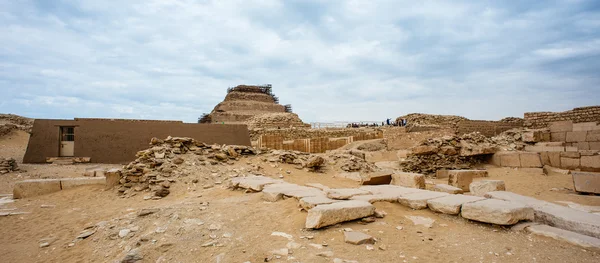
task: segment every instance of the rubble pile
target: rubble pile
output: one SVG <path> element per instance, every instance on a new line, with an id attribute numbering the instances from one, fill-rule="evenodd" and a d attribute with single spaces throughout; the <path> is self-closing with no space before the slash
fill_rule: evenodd
<path id="1" fill-rule="evenodd" d="M 137 159 L 124 167 L 121 171 L 119 193 L 132 195 L 136 192 L 149 191 L 153 193 L 153 199 L 158 199 L 166 196 L 170 193 L 169 186 L 180 178 L 199 171 L 203 175 L 211 175 L 192 179 L 192 183 L 217 184 L 222 183 L 220 176 L 215 170 L 208 167 L 225 164 L 233 164 L 237 160 L 246 155 L 256 155 L 257 153 L 252 147 L 231 145 L 208 145 L 190 138 L 170 136 L 164 140 L 152 138 L 149 149 L 139 151 L 136 155 Z M 230 176 L 236 176 L 235 172 Z M 255 166 L 256 170 L 260 169 Z"/>
<path id="2" fill-rule="evenodd" d="M 472 167 L 477 164 L 485 162 L 489 155 L 495 153 L 498 149 L 497 143 L 479 133 L 472 133 L 459 136 L 446 136 L 439 138 L 428 139 L 417 146 L 412 148 L 412 152 L 403 163 L 403 170 L 409 172 L 414 172 L 427 174 L 434 173 L 438 170 L 443 169 L 467 169 Z"/>
<path id="3" fill-rule="evenodd" d="M 0 137 L 9 134 L 14 130 L 20 130 L 30 132 L 33 125 L 33 119 L 31 119 L 11 114 L 0 114 Z"/>
<path id="4" fill-rule="evenodd" d="M 0 158 L 0 174 L 5 174 L 13 171 L 17 171 L 19 170 L 16 160 L 12 158 Z"/>
<path id="5" fill-rule="evenodd" d="M 326 159 L 320 156 L 308 153 L 296 151 L 272 150 L 263 159 L 263 161 L 268 162 L 276 162 L 288 164 L 295 164 L 297 169 L 301 169 L 305 168 L 310 171 L 319 171 L 326 166 Z"/>
<path id="6" fill-rule="evenodd" d="M 524 141 L 524 134 L 526 130 L 522 128 L 518 128 L 514 129 L 511 129 L 491 138 L 492 141 L 502 150 L 523 150 L 526 145 L 527 145 Z"/>
<path id="7" fill-rule="evenodd" d="M 518 124 L 522 126 L 523 126 L 524 122 L 524 120 L 523 118 L 513 117 L 506 117 L 498 121 L 500 122 L 509 123 L 513 123 Z"/>
<path id="8" fill-rule="evenodd" d="M 397 118 L 396 121 L 403 119 L 407 120 L 408 125 L 423 127 L 433 127 L 435 126 L 443 128 L 451 128 L 455 129 L 458 127 L 458 123 L 462 121 L 470 120 L 464 117 L 451 115 L 437 115 L 417 113 L 411 113 Z"/>
<path id="9" fill-rule="evenodd" d="M 306 128 L 310 128 L 310 124 L 306 124 L 302 122 L 298 115 L 294 113 L 281 112 L 277 113 L 266 113 L 254 116 L 245 121 L 249 129 L 266 128 L 288 128 L 293 127 Z"/>
<path id="10" fill-rule="evenodd" d="M 335 151 L 329 154 L 329 158 L 333 164 L 339 167 L 342 171 L 349 172 L 371 172 L 379 169 L 373 164 L 367 162 L 365 158 L 365 153 L 361 151 Z"/>

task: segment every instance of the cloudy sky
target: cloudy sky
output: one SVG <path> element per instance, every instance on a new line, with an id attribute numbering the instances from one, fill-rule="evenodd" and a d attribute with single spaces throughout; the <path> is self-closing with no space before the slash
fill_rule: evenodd
<path id="1" fill-rule="evenodd" d="M 563 111 L 574 107 L 600 104 L 600 0 L 514 1 L 416 1 L 384 0 L 380 1 L 270 0 L 0 0 L 0 112 L 39 118 L 105 117 L 116 118 L 173 119 L 194 123 L 199 115 L 209 111 L 225 97 L 227 87 L 243 84 L 271 84 L 282 104 L 290 104 L 305 122 L 381 120 L 413 112 L 462 115 L 472 119 L 499 119 L 506 116 L 522 117 L 527 111 Z"/>

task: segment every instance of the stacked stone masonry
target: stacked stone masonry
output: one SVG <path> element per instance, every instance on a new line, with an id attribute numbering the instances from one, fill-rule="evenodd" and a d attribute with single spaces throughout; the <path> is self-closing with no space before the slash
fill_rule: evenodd
<path id="1" fill-rule="evenodd" d="M 525 120 L 524 125 L 527 128 L 543 128 L 548 127 L 550 123 L 560 121 L 572 121 L 573 123 L 592 122 L 600 122 L 600 106 L 590 106 L 588 107 L 582 107 L 567 111 L 563 112 L 537 112 L 525 113 L 524 116 Z"/>
<path id="2" fill-rule="evenodd" d="M 511 129 L 523 127 L 520 123 L 514 123 L 498 121 L 492 121 L 470 120 L 458 122 L 457 131 L 458 135 L 466 134 L 474 132 L 478 132 L 488 137 L 492 137 L 498 135 L 503 132 Z"/>
<path id="3" fill-rule="evenodd" d="M 256 143 L 256 147 L 263 147 L 271 149 L 282 150 L 296 151 L 314 153 L 323 153 L 329 150 L 335 150 L 355 141 L 378 139 L 383 138 L 383 133 L 378 131 L 376 132 L 362 132 L 355 134 L 355 136 L 333 138 L 325 137 L 321 137 L 305 139 L 285 140 L 283 136 L 275 135 L 261 135 Z"/>

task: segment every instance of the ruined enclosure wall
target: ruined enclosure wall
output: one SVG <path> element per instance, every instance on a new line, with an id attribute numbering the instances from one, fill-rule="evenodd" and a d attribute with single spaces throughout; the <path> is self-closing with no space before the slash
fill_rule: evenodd
<path id="1" fill-rule="evenodd" d="M 548 127 L 551 122 L 562 121 L 572 121 L 573 123 L 590 122 L 600 122 L 600 106 L 591 106 L 589 107 L 582 107 L 576 108 L 572 110 L 561 112 L 532 112 L 524 114 L 525 121 L 524 126 L 527 128 L 543 128 Z"/>
<path id="2" fill-rule="evenodd" d="M 365 132 L 359 133 L 354 136 L 330 138 L 331 137 L 319 137 L 304 139 L 286 140 L 280 135 L 261 135 L 257 141 L 255 146 L 278 150 L 285 150 L 306 152 L 313 153 L 323 153 L 329 150 L 335 150 L 355 141 L 378 139 L 383 138 L 383 132 L 379 131 L 373 132 Z"/>
<path id="3" fill-rule="evenodd" d="M 35 120 L 33 130 L 24 159 L 26 163 L 44 163 L 47 157 L 59 157 L 59 126 L 75 126 L 75 146 L 74 153 L 75 157 L 91 157 L 91 162 L 98 163 L 124 163 L 134 160 L 136 152 L 148 148 L 151 137 L 164 138 L 169 136 L 178 137 L 190 137 L 208 144 L 250 145 L 247 127 L 243 125 L 219 125 L 199 124 L 176 122 L 154 121 L 115 120 L 103 120 L 79 119 L 75 120 Z"/>
<path id="4" fill-rule="evenodd" d="M 259 139 L 261 135 L 276 135 L 281 136 L 285 140 L 305 139 L 309 138 L 326 137 L 332 138 L 341 137 L 346 137 L 358 135 L 359 133 L 370 132 L 379 132 L 383 133 L 380 129 L 358 128 L 329 129 L 316 129 L 294 128 L 285 129 L 254 129 L 250 130 L 250 134 L 251 140 L 255 141 Z"/>
<path id="5" fill-rule="evenodd" d="M 492 137 L 497 135 L 503 132 L 515 128 L 519 128 L 523 126 L 519 123 L 515 123 L 496 121 L 488 121 L 472 120 L 467 121 L 462 121 L 458 123 L 457 130 L 458 135 L 466 134 L 474 132 L 478 132 L 488 137 Z"/>

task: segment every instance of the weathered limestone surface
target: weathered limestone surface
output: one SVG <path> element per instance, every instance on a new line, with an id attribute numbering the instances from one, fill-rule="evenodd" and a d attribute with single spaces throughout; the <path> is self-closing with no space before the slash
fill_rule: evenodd
<path id="1" fill-rule="evenodd" d="M 443 197 L 428 200 L 427 203 L 428 207 L 433 211 L 443 213 L 445 214 L 458 215 L 463 204 L 478 201 L 486 199 L 484 197 L 470 196 L 466 195 L 462 195 L 451 195 Z"/>
<path id="2" fill-rule="evenodd" d="M 481 180 L 483 181 L 479 181 L 471 183 L 469 187 L 470 191 L 471 194 L 477 196 L 484 196 L 486 193 L 494 191 L 502 191 L 506 190 L 505 184 L 504 181 L 500 180 Z"/>
<path id="3" fill-rule="evenodd" d="M 496 199 L 487 199 L 479 201 L 463 204 L 461 210 L 461 216 L 470 220 L 501 225 L 512 225 L 524 220 L 534 220 L 534 214 L 533 209 L 517 202 L 512 202 Z"/>
<path id="4" fill-rule="evenodd" d="M 308 213 L 305 224 L 305 228 L 316 229 L 336 224 L 342 222 L 349 221 L 373 215 L 375 211 L 375 207 L 368 202 L 364 201 L 349 200 L 351 201 L 346 201 L 329 204 L 319 205 L 309 210 Z"/>
<path id="5" fill-rule="evenodd" d="M 526 168 L 541 168 L 542 166 L 541 159 L 539 154 L 535 152 L 521 152 L 519 155 L 521 167 Z"/>
<path id="6" fill-rule="evenodd" d="M 394 185 L 413 188 L 424 189 L 425 187 L 425 177 L 423 174 L 411 173 L 398 172 L 398 173 L 391 174 L 392 178 L 391 184 Z"/>
<path id="7" fill-rule="evenodd" d="M 433 191 L 439 192 L 443 192 L 451 194 L 462 194 L 463 192 L 464 191 L 460 188 L 459 188 L 445 184 L 437 184 L 433 186 Z"/>
<path id="8" fill-rule="evenodd" d="M 60 179 L 37 179 L 35 180 L 27 180 L 16 182 L 13 189 L 13 198 L 17 199 L 31 197 L 57 192 L 61 190 L 61 184 Z"/>
<path id="9" fill-rule="evenodd" d="M 399 197 L 398 202 L 401 204 L 417 210 L 419 209 L 423 209 L 427 208 L 427 202 L 428 200 L 442 197 L 450 195 L 448 193 L 429 191 L 423 191 L 421 192 L 413 193 L 402 195 L 404 196 Z"/>
<path id="10" fill-rule="evenodd" d="M 554 239 L 563 241 L 586 248 L 600 248 L 600 239 L 557 228 L 546 225 L 533 225 L 526 228 L 526 230 L 534 234 L 549 237 Z"/>
<path id="11" fill-rule="evenodd" d="M 344 239 L 346 243 L 357 245 L 366 244 L 373 244 L 375 243 L 375 239 L 371 236 L 361 232 L 355 231 L 346 231 L 348 232 L 344 232 Z"/>
<path id="12" fill-rule="evenodd" d="M 588 193 L 600 194 L 600 173 L 584 172 L 579 172 L 573 171 L 571 174 L 573 178 L 574 186 L 575 191 L 579 192 Z"/>
<path id="13" fill-rule="evenodd" d="M 236 188 L 240 188 L 249 189 L 255 191 L 262 191 L 264 186 L 267 185 L 277 183 L 282 183 L 285 181 L 262 176 L 249 176 L 247 177 L 236 177 L 231 179 L 231 187 Z"/>
<path id="14" fill-rule="evenodd" d="M 371 194 L 370 192 L 362 189 L 352 188 L 342 188 L 338 189 L 330 189 L 326 191 L 326 196 L 329 198 L 339 200 L 347 200 L 355 196 L 360 195 L 364 195 Z"/>
<path id="15" fill-rule="evenodd" d="M 361 182 L 363 179 L 360 173 L 361 172 L 342 172 L 337 174 L 333 176 L 337 178 L 342 178 L 351 180 Z"/>
<path id="16" fill-rule="evenodd" d="M 452 170 L 448 171 L 449 179 L 448 184 L 461 189 L 464 191 L 469 191 L 469 186 L 473 180 L 473 178 L 482 177 L 488 177 L 487 171 L 483 170 Z"/>
<path id="17" fill-rule="evenodd" d="M 534 209 L 535 216 L 534 221 L 544 224 L 590 236 L 600 238 L 600 216 L 593 214 L 562 206 L 533 198 L 516 194 L 511 192 L 502 191 L 488 192 L 485 197 L 516 202 L 523 204 Z"/>
<path id="18" fill-rule="evenodd" d="M 318 189 L 310 187 L 287 183 L 278 183 L 274 184 L 265 185 L 262 191 L 263 199 L 267 201 L 274 202 L 279 200 L 286 196 L 290 197 L 299 198 L 314 196 L 325 195 L 322 191 Z"/>
<path id="19" fill-rule="evenodd" d="M 119 181 L 121 177 L 121 174 L 120 169 L 113 168 L 115 169 L 111 169 L 106 172 L 105 171 L 106 183 L 106 189 L 110 189 L 119 184 Z"/>
<path id="20" fill-rule="evenodd" d="M 571 173 L 570 170 L 566 170 L 553 167 L 547 165 L 543 167 L 543 173 L 549 176 L 565 176 L 570 174 Z"/>
<path id="21" fill-rule="evenodd" d="M 309 210 L 317 206 L 318 205 L 326 204 L 330 204 L 338 202 L 341 202 L 341 200 L 336 200 L 328 198 L 324 195 L 318 195 L 320 196 L 316 196 L 304 197 L 299 200 L 299 206 L 308 211 Z"/>
<path id="22" fill-rule="evenodd" d="M 68 178 L 60 179 L 61 183 L 61 186 L 62 190 L 69 189 L 80 186 L 89 185 L 105 185 L 106 183 L 106 178 L 104 177 L 84 177 L 82 178 Z"/>
<path id="23" fill-rule="evenodd" d="M 361 183 L 363 185 L 383 185 L 390 184 L 392 179 L 392 172 L 377 172 L 369 175 L 368 179 L 364 179 Z"/>

